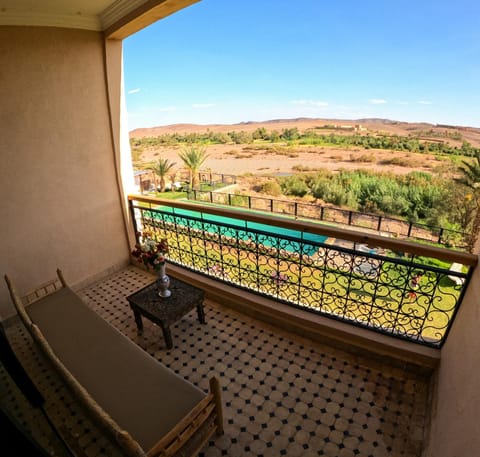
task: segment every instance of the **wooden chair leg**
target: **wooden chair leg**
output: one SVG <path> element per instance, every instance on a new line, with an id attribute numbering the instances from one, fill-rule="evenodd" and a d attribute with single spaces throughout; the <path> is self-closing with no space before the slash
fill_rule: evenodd
<path id="1" fill-rule="evenodd" d="M 217 427 L 216 431 L 217 435 L 223 435 L 224 431 L 223 424 L 223 409 L 221 399 L 221 388 L 218 380 L 215 376 L 210 379 L 210 389 L 214 396 L 215 405 L 216 409 L 216 417 L 215 422 Z"/>

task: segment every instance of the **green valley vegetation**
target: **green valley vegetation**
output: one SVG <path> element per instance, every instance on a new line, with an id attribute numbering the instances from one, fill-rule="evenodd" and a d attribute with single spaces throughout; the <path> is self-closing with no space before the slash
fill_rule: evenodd
<path id="1" fill-rule="evenodd" d="M 474 246 L 479 235 L 480 231 L 480 152 L 476 151 L 475 160 L 471 161 L 464 160 L 460 168 L 462 174 L 461 183 L 468 189 L 468 193 L 466 194 L 464 206 L 461 213 L 463 217 L 463 224 L 469 227 L 468 233 L 470 234 L 467 240 L 467 244 L 471 252 L 473 252 Z"/>
<path id="2" fill-rule="evenodd" d="M 460 181 L 446 180 L 424 172 L 413 172 L 403 175 L 365 171 L 341 171 L 336 173 L 323 170 L 313 173 L 303 173 L 285 177 L 276 177 L 284 195 L 299 197 L 310 196 L 334 205 L 368 213 L 398 216 L 410 222 L 423 223 L 431 227 L 441 227 L 456 231 L 471 233 L 475 232 L 475 216 L 479 211 L 480 195 L 474 194 L 470 188 Z M 456 240 L 451 240 L 454 245 Z"/>
<path id="3" fill-rule="evenodd" d="M 464 232 L 469 234 L 466 240 L 452 239 L 450 244 L 454 246 L 465 241 L 471 251 L 480 226 L 480 189 L 479 180 L 480 148 L 475 147 L 465 140 L 459 132 L 452 133 L 447 130 L 443 133 L 424 131 L 409 135 L 390 135 L 377 133 L 360 133 L 354 130 L 348 132 L 328 131 L 329 126 L 301 131 L 295 127 L 269 131 L 264 127 L 251 131 L 239 131 L 165 134 L 154 137 L 131 138 L 132 156 L 139 158 L 143 151 L 169 148 L 178 151 L 178 155 L 190 174 L 190 188 L 196 188 L 195 179 L 207 156 L 206 152 L 209 145 L 232 144 L 246 145 L 240 150 L 227 150 L 222 153 L 236 158 L 254 160 L 257 155 L 273 154 L 290 158 L 298 156 L 302 152 L 310 152 L 320 155 L 335 149 L 352 150 L 346 154 L 351 163 L 386 165 L 406 167 L 421 167 L 423 163 L 419 157 L 424 154 L 437 156 L 440 166 L 432 167 L 432 173 L 424 171 L 414 171 L 403 175 L 376 171 L 355 170 L 332 172 L 323 169 L 321 156 L 315 166 L 295 164 L 291 169 L 297 173 L 286 177 L 273 177 L 269 183 L 257 191 L 276 197 L 283 195 L 295 198 L 310 198 L 340 207 L 362 212 L 398 217 L 409 222 L 425 224 L 433 228 L 443 228 L 453 232 Z M 392 151 L 391 157 L 379 158 L 379 151 Z M 443 168 L 448 174 L 439 170 Z"/>
<path id="4" fill-rule="evenodd" d="M 183 134 L 178 133 L 166 134 L 154 137 L 132 138 L 131 142 L 132 150 L 138 152 L 148 147 L 165 146 L 174 146 L 180 144 L 250 144 L 255 142 L 268 143 L 285 143 L 290 146 L 300 145 L 353 148 L 374 149 L 423 153 L 458 155 L 474 157 L 480 150 L 472 146 L 469 142 L 464 140 L 460 146 L 451 144 L 450 139 L 454 139 L 458 141 L 459 137 L 446 136 L 445 140 L 428 139 L 417 136 L 408 136 L 373 134 L 356 134 L 322 133 L 315 130 L 310 130 L 301 133 L 296 127 L 284 129 L 280 132 L 275 130 L 269 131 L 262 127 L 252 132 L 241 131 L 193 133 Z"/>

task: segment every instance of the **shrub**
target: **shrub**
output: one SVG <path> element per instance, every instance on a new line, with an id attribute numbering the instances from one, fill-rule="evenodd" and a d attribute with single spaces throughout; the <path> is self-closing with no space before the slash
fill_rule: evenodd
<path id="1" fill-rule="evenodd" d="M 411 166 L 411 162 L 408 158 L 400 157 L 393 157 L 391 158 L 382 160 L 378 162 L 381 165 L 393 165 L 405 167 L 409 167 Z"/>
<path id="2" fill-rule="evenodd" d="M 350 155 L 350 161 L 353 162 L 368 163 L 375 162 L 376 158 L 374 154 L 370 153 L 371 154 L 363 154 L 359 155 L 353 154 Z"/>
<path id="3" fill-rule="evenodd" d="M 298 175 L 294 175 L 281 179 L 281 189 L 285 195 L 291 195 L 301 197 L 305 196 L 308 193 L 309 189 L 304 179 Z"/>
<path id="4" fill-rule="evenodd" d="M 351 208 L 356 209 L 358 205 L 357 200 L 353 192 L 349 189 L 344 187 L 341 183 L 323 176 L 318 176 L 316 180 L 313 182 L 312 189 L 312 193 L 315 198 L 321 199 L 328 203 L 331 203 L 338 206 L 348 206 Z"/>
<path id="5" fill-rule="evenodd" d="M 316 168 L 304 165 L 294 165 L 293 167 L 292 165 L 292 170 L 295 171 L 302 172 L 306 172 L 320 170 L 319 168 Z"/>
<path id="6" fill-rule="evenodd" d="M 274 196 L 278 196 L 282 195 L 282 190 L 280 184 L 275 180 L 270 180 L 260 185 L 258 188 L 261 193 L 263 193 Z"/>

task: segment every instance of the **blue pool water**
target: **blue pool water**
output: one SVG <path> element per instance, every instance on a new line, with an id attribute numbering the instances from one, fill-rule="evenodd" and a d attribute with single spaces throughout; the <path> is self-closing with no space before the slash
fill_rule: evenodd
<path id="1" fill-rule="evenodd" d="M 282 249 L 292 252 L 300 252 L 301 249 L 304 254 L 311 255 L 318 251 L 318 243 L 323 243 L 327 238 L 326 236 L 309 233 L 303 233 L 303 245 L 302 242 L 302 232 L 275 226 L 246 221 L 188 210 L 168 207 L 162 207 L 158 208 L 164 215 L 165 220 L 181 224 L 181 217 L 201 219 L 201 220 L 190 219 L 189 226 L 200 230 L 205 229 L 202 225 L 202 221 L 208 223 L 217 224 L 223 226 L 228 225 L 222 231 L 222 235 L 234 237 L 239 237 L 246 241 L 256 239 L 255 233 L 262 232 L 261 243 L 268 247 L 277 246 L 274 240 L 276 237 L 281 238 L 287 238 L 289 242 L 282 243 Z M 308 241 L 309 241 L 315 244 L 309 244 Z M 271 238 L 267 237 L 271 234 Z"/>

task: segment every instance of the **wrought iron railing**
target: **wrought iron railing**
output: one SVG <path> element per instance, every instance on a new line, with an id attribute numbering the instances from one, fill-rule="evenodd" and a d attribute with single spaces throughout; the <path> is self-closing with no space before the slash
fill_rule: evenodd
<path id="1" fill-rule="evenodd" d="M 227 283 L 308 311 L 396 337 L 433 347 L 442 347 L 461 302 L 477 259 L 473 255 L 446 249 L 426 246 L 319 224 L 263 215 L 247 211 L 231 210 L 196 204 L 134 196 L 129 196 L 130 209 L 136 232 L 149 232 L 151 237 L 168 239 L 170 262 Z"/>
<path id="2" fill-rule="evenodd" d="M 442 227 L 433 226 L 422 223 L 408 221 L 393 217 L 356 211 L 329 206 L 267 197 L 236 194 L 208 190 L 194 189 L 188 193 L 188 199 L 197 201 L 274 213 L 315 220 L 372 230 L 378 232 L 382 232 L 404 238 L 435 243 L 448 246 L 455 246 L 463 249 L 467 247 L 466 241 L 467 235 L 466 233 Z"/>

